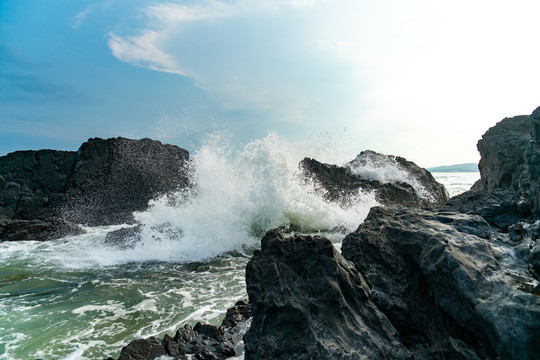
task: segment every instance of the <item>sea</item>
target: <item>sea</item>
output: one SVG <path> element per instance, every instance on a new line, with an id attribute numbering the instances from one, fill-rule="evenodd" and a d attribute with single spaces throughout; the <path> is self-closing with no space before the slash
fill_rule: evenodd
<path id="1" fill-rule="evenodd" d="M 266 231 L 280 226 L 283 231 L 326 235 L 339 248 L 344 235 L 355 230 L 377 203 L 373 194 L 359 192 L 347 207 L 325 201 L 314 185 L 302 177 L 297 164 L 303 157 L 304 147 L 291 144 L 273 133 L 264 138 L 253 141 L 239 149 L 230 147 L 221 139 L 211 139 L 192 155 L 192 182 L 197 185 L 192 189 L 152 200 L 147 211 L 135 214 L 136 221 L 143 224 L 141 240 L 119 244 L 106 242 L 106 233 L 131 225 L 85 227 L 86 234 L 45 242 L 0 242 L 0 359 L 11 360 L 46 359 L 92 359 L 117 358 L 123 346 L 135 339 L 174 333 L 186 323 L 193 326 L 197 322 L 219 325 L 228 308 L 238 300 L 247 298 L 245 286 L 245 267 Z M 434 177 L 446 186 L 452 197 L 467 190 L 479 177 L 479 173 L 433 173 Z M 395 170 L 395 164 L 388 164 L 378 169 L 369 169 L 380 179 L 388 181 L 409 181 L 404 172 Z M 312 155 L 321 157 L 324 150 L 319 149 Z"/>

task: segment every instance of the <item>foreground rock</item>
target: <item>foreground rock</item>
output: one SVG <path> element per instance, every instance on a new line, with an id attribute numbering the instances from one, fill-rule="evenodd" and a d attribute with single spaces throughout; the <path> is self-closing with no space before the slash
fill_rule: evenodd
<path id="1" fill-rule="evenodd" d="M 240 355 L 245 351 L 242 338 L 251 323 L 251 309 L 248 301 L 239 301 L 231 308 L 227 312 L 221 326 L 198 323 L 192 328 L 189 324 L 177 330 L 174 338 L 166 334 L 162 340 L 152 337 L 132 341 L 126 346 L 122 350 L 118 360 L 152 360 L 163 355 L 182 360 L 192 359 L 209 360 L 220 360 Z M 106 360 L 115 360 L 110 357 Z"/>
<path id="2" fill-rule="evenodd" d="M 430 207 L 442 205 L 448 200 L 448 194 L 444 186 L 436 181 L 428 171 L 405 159 L 400 157 L 379 154 L 372 151 L 363 151 L 355 159 L 343 167 L 321 163 L 313 159 L 307 158 L 301 161 L 300 166 L 308 179 L 313 179 L 316 185 L 323 190 L 325 196 L 328 200 L 340 202 L 346 204 L 357 197 L 359 191 L 368 192 L 374 192 L 377 200 L 381 205 L 392 206 L 398 205 L 410 207 Z"/>
<path id="3" fill-rule="evenodd" d="M 337 252 L 329 240 L 323 237 L 297 236 L 285 239 L 277 229 L 267 233 L 262 240 L 262 249 L 256 252 L 247 266 L 246 281 L 253 313 L 253 321 L 250 329 L 245 336 L 245 359 L 346 359 L 409 358 L 410 354 L 400 342 L 398 333 L 383 313 L 379 311 L 371 300 L 370 290 L 359 272 Z"/>
<path id="4" fill-rule="evenodd" d="M 345 238 L 342 249 L 343 255 L 354 263 L 359 272 L 363 274 L 372 291 L 374 303 L 389 319 L 401 335 L 405 344 L 423 358 L 469 358 L 536 359 L 540 353 L 540 298 L 534 280 L 528 270 L 528 255 L 516 256 L 522 250 L 513 246 L 505 235 L 493 233 L 489 225 L 479 216 L 464 214 L 414 209 L 403 209 L 373 208 L 365 221 L 356 231 Z"/>
<path id="5" fill-rule="evenodd" d="M 107 225 L 133 222 L 132 212 L 146 210 L 149 200 L 185 187 L 188 183 L 188 165 L 189 155 L 187 151 L 172 145 L 165 145 L 150 139 L 134 140 L 118 138 L 104 140 L 95 138 L 85 142 L 77 152 L 47 150 L 31 151 L 19 151 L 0 158 L 0 240 L 46 240 L 80 233 L 84 231 L 74 224 Z"/>

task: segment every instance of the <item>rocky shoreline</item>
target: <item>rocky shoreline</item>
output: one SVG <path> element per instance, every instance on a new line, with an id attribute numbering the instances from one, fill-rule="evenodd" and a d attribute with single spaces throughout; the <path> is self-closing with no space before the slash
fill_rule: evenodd
<path id="1" fill-rule="evenodd" d="M 224 359 L 243 355 L 247 359 L 540 359 L 540 159 L 540 106 L 531 115 L 506 118 L 487 131 L 478 143 L 481 179 L 469 191 L 450 199 L 428 172 L 399 157 L 384 157 L 384 164 L 396 164 L 408 180 L 383 182 L 362 175 L 362 166 L 376 166 L 385 155 L 365 151 L 345 167 L 323 164 L 313 159 L 304 159 L 299 165 L 305 176 L 328 201 L 350 202 L 357 191 L 372 191 L 383 206 L 374 207 L 359 228 L 345 237 L 340 254 L 326 237 L 298 235 L 285 238 L 278 229 L 267 232 L 246 268 L 246 281 L 249 301 L 241 301 L 229 310 L 221 326 L 197 324 L 179 329 L 174 336 L 135 340 L 122 349 L 119 360 L 154 359 L 164 355 L 174 359 Z M 131 212 L 118 213 L 118 197 L 109 191 L 129 192 L 121 183 L 132 172 L 156 162 L 164 145 L 145 140 L 141 143 L 125 139 L 91 139 L 77 154 L 54 152 L 15 153 L 0 159 L 0 184 L 3 190 L 0 236 L 3 240 L 19 240 L 50 232 L 44 239 L 80 230 L 75 224 L 88 217 L 89 225 L 130 221 Z M 157 189 L 142 177 L 126 186 L 139 186 L 146 195 L 133 200 L 136 210 L 145 206 L 144 199 L 188 186 L 189 154 L 180 148 L 167 148 L 176 164 Z M 143 145 L 157 147 L 150 162 L 124 155 L 150 153 Z M 87 215 L 97 205 L 100 216 Z M 99 186 L 109 189 L 93 197 Z M 181 180 L 170 183 L 170 176 Z M 133 165 L 124 169 L 124 161 Z M 18 166 L 25 171 L 10 170 Z"/>

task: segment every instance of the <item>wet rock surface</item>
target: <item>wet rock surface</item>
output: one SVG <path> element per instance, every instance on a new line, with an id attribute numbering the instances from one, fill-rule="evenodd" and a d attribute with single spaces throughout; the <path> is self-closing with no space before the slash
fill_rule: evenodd
<path id="1" fill-rule="evenodd" d="M 373 208 L 365 221 L 359 228 L 344 239 L 342 250 L 344 257 L 352 261 L 365 278 L 372 291 L 374 302 L 396 328 L 409 348 L 414 348 L 417 355 L 427 358 L 468 358 L 466 354 L 474 354 L 480 358 L 535 359 L 540 353 L 540 344 L 536 341 L 540 333 L 540 297 L 524 288 L 526 284 L 533 284 L 534 280 L 528 272 L 527 262 L 515 258 L 516 248 L 508 243 L 507 236 L 491 231 L 489 226 L 481 216 L 430 210 Z M 455 341 L 460 343 L 464 351 L 456 352 Z"/>
<path id="2" fill-rule="evenodd" d="M 538 146 L 540 109 L 536 109 L 533 115 L 506 119 L 487 132 L 478 145 L 482 158 L 480 165 L 481 179 L 470 191 L 452 199 L 441 208 L 421 209 L 409 197 L 396 202 L 409 207 L 374 207 L 357 230 L 345 237 L 342 246 L 343 261 L 330 250 L 331 244 L 317 237 L 296 236 L 285 239 L 276 231 L 270 232 L 263 238 L 260 251 L 255 253 L 246 270 L 247 289 L 252 303 L 253 323 L 245 337 L 246 359 L 352 359 L 356 358 L 423 359 L 540 359 L 540 232 L 538 184 L 540 167 Z M 329 200 L 340 201 L 364 186 L 351 169 L 324 164 L 306 158 L 301 165 L 326 192 Z"/>
<path id="3" fill-rule="evenodd" d="M 409 353 L 400 342 L 398 333 L 383 313 L 379 311 L 371 300 L 370 290 L 359 272 L 337 252 L 329 240 L 323 237 L 299 236 L 284 238 L 277 229 L 267 233 L 262 240 L 261 250 L 256 252 L 247 266 L 246 275 L 247 288 L 253 312 L 253 321 L 245 337 L 245 359 L 340 359 L 411 358 Z"/>
<path id="4" fill-rule="evenodd" d="M 377 200 L 380 204 L 388 206 L 427 207 L 442 205 L 448 200 L 448 194 L 443 185 L 438 183 L 428 171 L 405 159 L 400 157 L 379 154 L 372 151 L 363 151 L 354 160 L 342 167 L 340 166 L 321 163 L 314 159 L 306 158 L 300 162 L 300 166 L 305 176 L 315 182 L 316 186 L 323 191 L 325 197 L 329 200 L 346 204 L 354 199 L 358 194 L 359 190 L 365 192 L 374 192 Z M 386 177 L 394 180 L 385 179 L 383 175 L 379 177 L 374 176 L 377 172 L 384 173 L 386 167 L 391 174 Z"/>
<path id="5" fill-rule="evenodd" d="M 146 210 L 149 200 L 188 186 L 188 167 L 189 155 L 186 150 L 149 139 L 135 140 L 122 138 L 104 139 L 93 138 L 84 143 L 77 152 L 46 150 L 14 152 L 0 158 L 0 241 L 9 240 L 45 240 L 83 233 L 82 229 L 74 224 L 107 225 L 134 222 L 132 212 Z"/>
<path id="6" fill-rule="evenodd" d="M 76 161 L 66 184 L 66 199 L 58 209 L 62 217 L 73 222 L 94 225 L 107 225 L 133 222 L 132 212 L 146 210 L 149 200 L 184 187 L 188 184 L 187 162 L 189 158 L 188 152 L 176 146 L 163 144 L 158 141 L 148 139 L 136 140 L 122 138 L 104 139 L 95 138 L 89 140 L 81 146 L 77 154 Z"/>
<path id="7" fill-rule="evenodd" d="M 198 323 L 193 327 L 187 324 L 177 330 L 173 338 L 167 334 L 161 339 L 151 337 L 132 341 L 126 346 L 122 350 L 118 360 L 152 360 L 165 354 L 169 358 L 183 360 L 191 359 L 204 360 L 220 360 L 242 355 L 244 350 L 243 336 L 251 324 L 251 312 L 248 300 L 242 300 L 228 310 L 221 326 L 217 326 Z M 110 357 L 106 360 L 115 360 Z"/>

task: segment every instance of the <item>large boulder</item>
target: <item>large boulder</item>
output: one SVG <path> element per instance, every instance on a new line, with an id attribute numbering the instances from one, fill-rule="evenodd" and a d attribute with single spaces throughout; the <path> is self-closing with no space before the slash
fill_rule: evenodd
<path id="1" fill-rule="evenodd" d="M 158 141 L 147 139 L 136 140 L 121 138 L 103 139 L 95 138 L 89 140 L 79 148 L 74 166 L 65 187 L 66 199 L 58 209 L 61 217 L 74 222 L 92 225 L 106 225 L 133 222 L 133 212 L 146 210 L 149 200 L 159 196 L 185 187 L 188 183 L 188 175 L 187 164 L 190 156 L 187 151 L 176 146 L 164 144 Z"/>
<path id="2" fill-rule="evenodd" d="M 355 199 L 359 191 L 368 192 L 373 192 L 378 202 L 383 205 L 390 206 L 400 205 L 410 207 L 430 207 L 442 205 L 448 200 L 448 194 L 444 186 L 436 181 L 428 171 L 401 157 L 381 154 L 371 151 L 363 151 L 355 159 L 344 166 L 340 166 L 321 163 L 314 159 L 306 158 L 300 162 L 300 166 L 306 178 L 314 181 L 316 188 L 320 189 L 328 200 L 340 202 L 346 204 Z"/>
<path id="3" fill-rule="evenodd" d="M 93 138 L 84 143 L 77 152 L 46 150 L 14 152 L 0 158 L 0 240 L 46 240 L 80 233 L 84 231 L 74 224 L 105 225 L 127 223 L 133 222 L 133 212 L 146 210 L 149 200 L 185 187 L 188 183 L 188 167 L 189 155 L 187 151 L 176 146 L 163 144 L 150 139 L 134 140 L 122 138 L 105 139 Z"/>
<path id="4" fill-rule="evenodd" d="M 537 359 L 540 355 L 540 297 L 528 267 L 530 249 L 533 239 L 517 244 L 509 240 L 507 235 L 495 233 L 481 216 L 432 210 L 408 209 L 395 209 L 374 207 L 361 226 L 343 240 L 342 250 L 343 256 L 353 262 L 371 289 L 373 301 L 386 316 L 401 335 L 404 343 L 418 358 L 487 359 Z"/>
<path id="5" fill-rule="evenodd" d="M 380 358 L 391 359 L 409 358 L 409 354 L 399 340 L 399 335 L 385 316 L 379 311 L 371 300 L 371 293 L 360 273 L 335 250 L 329 239 L 317 236 L 296 236 L 285 239 L 278 230 L 268 231 L 262 240 L 261 250 L 255 252 L 246 269 L 246 281 L 253 314 L 251 327 L 244 337 L 246 360 L 257 359 L 372 359 Z"/>

